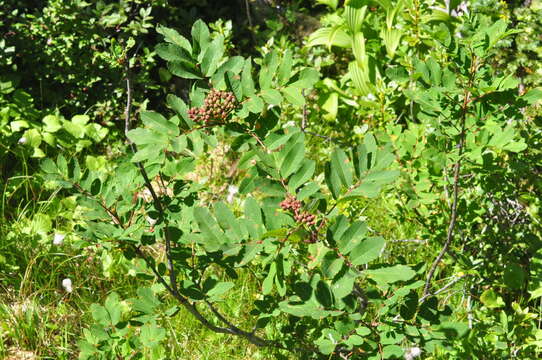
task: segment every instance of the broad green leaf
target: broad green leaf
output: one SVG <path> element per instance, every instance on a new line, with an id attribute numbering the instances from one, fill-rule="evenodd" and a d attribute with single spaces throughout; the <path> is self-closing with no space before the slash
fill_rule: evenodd
<path id="1" fill-rule="evenodd" d="M 240 82 L 239 76 L 230 71 L 228 71 L 227 70 L 225 79 L 228 89 L 229 89 L 234 93 L 235 97 L 239 102 L 242 101 L 243 97 L 241 81 Z"/>
<path id="2" fill-rule="evenodd" d="M 84 124 L 75 123 L 70 121 L 64 121 L 63 124 L 63 128 L 71 135 L 76 138 L 80 139 L 84 138 L 86 130 L 86 128 Z M 25 137 L 30 140 L 31 136 L 28 136 L 32 130 L 36 130 L 37 129 L 33 129 L 29 130 L 25 133 Z M 29 145 L 34 146 L 31 142 L 32 141 L 29 141 Z"/>
<path id="3" fill-rule="evenodd" d="M 309 68 L 303 68 L 299 73 L 297 77 L 298 79 L 294 82 L 288 85 L 292 87 L 305 88 L 309 88 L 313 87 L 315 83 L 319 80 L 319 73 L 315 69 Z"/>
<path id="4" fill-rule="evenodd" d="M 208 44 L 210 39 L 210 35 L 209 30 L 206 24 L 199 18 L 193 25 L 191 31 L 192 38 L 196 42 L 199 47 L 200 51 L 205 49 Z"/>
<path id="5" fill-rule="evenodd" d="M 202 72 L 205 76 L 209 77 L 214 74 L 224 53 L 224 40 L 222 36 L 217 36 L 206 48 L 203 57 L 201 61 L 201 68 Z"/>
<path id="6" fill-rule="evenodd" d="M 149 161 L 153 162 L 161 160 L 160 155 L 164 148 L 164 147 L 155 146 L 151 145 L 147 145 L 147 146 L 139 148 L 137 152 L 132 156 L 131 161 L 132 162 L 136 163 L 145 161 Z"/>
<path id="7" fill-rule="evenodd" d="M 229 58 L 222 64 L 218 68 L 211 78 L 211 82 L 215 88 L 222 88 L 223 86 L 224 75 L 228 72 L 230 72 L 240 79 L 240 73 L 242 70 L 245 63 L 245 59 L 240 56 L 234 56 Z M 239 101 L 242 99 L 238 99 Z"/>
<path id="8" fill-rule="evenodd" d="M 345 188 L 349 188 L 352 184 L 352 165 L 350 160 L 344 151 L 340 148 L 336 148 L 333 153 L 331 157 L 331 171 L 336 172 L 342 184 Z"/>
<path id="9" fill-rule="evenodd" d="M 243 234 L 240 228 L 240 226 L 236 218 L 233 213 L 229 208 L 229 207 L 222 202 L 217 202 L 214 206 L 215 213 L 217 221 L 221 228 L 225 231 L 231 229 L 237 238 L 238 242 L 243 239 Z"/>
<path id="10" fill-rule="evenodd" d="M 176 113 L 180 115 L 187 125 L 191 128 L 194 124 L 194 122 L 189 118 L 188 113 L 188 107 L 184 101 L 179 97 L 175 95 L 169 93 L 166 97 L 166 101 L 169 108 L 173 109 Z"/>
<path id="11" fill-rule="evenodd" d="M 278 84 L 281 86 L 286 84 L 289 80 L 290 79 L 293 61 L 292 54 L 290 50 L 291 49 L 286 49 L 282 58 L 280 64 L 278 68 L 277 77 Z"/>
<path id="12" fill-rule="evenodd" d="M 264 234 L 266 230 L 263 222 L 262 211 L 257 201 L 253 197 L 249 197 L 245 200 L 244 207 L 244 211 L 245 219 L 246 219 L 251 221 L 246 225 L 250 225 L 249 230 L 254 230 L 251 234 L 252 237 L 258 239 Z"/>
<path id="13" fill-rule="evenodd" d="M 404 353 L 404 351 L 402 347 L 398 345 L 392 344 L 391 345 L 387 345 L 383 347 L 382 352 L 382 358 L 385 359 L 396 359 L 401 357 Z"/>
<path id="14" fill-rule="evenodd" d="M 141 145 L 154 144 L 158 143 L 163 144 L 167 144 L 168 138 L 163 134 L 157 133 L 149 129 L 139 128 L 135 128 L 137 129 L 130 130 L 127 134 L 128 139 L 134 143 L 139 146 Z"/>
<path id="15" fill-rule="evenodd" d="M 362 96 L 365 96 L 372 93 L 373 87 L 370 81 L 369 76 L 369 71 L 365 67 L 361 67 L 357 61 L 355 61 L 350 63 L 348 68 L 349 70 L 349 75 L 354 85 L 359 91 Z"/>
<path id="16" fill-rule="evenodd" d="M 237 265 L 236 263 L 236 267 L 240 267 L 246 265 L 256 257 L 262 249 L 263 245 L 259 243 L 255 243 L 251 244 L 247 244 L 244 248 L 244 254 L 242 259 Z"/>
<path id="17" fill-rule="evenodd" d="M 115 325 L 120 322 L 121 318 L 120 300 L 117 293 L 113 292 L 107 297 L 105 302 L 104 307 L 108 314 L 110 325 L 116 326 Z"/>
<path id="18" fill-rule="evenodd" d="M 176 30 L 158 25 L 156 30 L 159 34 L 163 35 L 166 41 L 172 44 L 174 44 L 186 50 L 190 55 L 192 52 L 192 47 L 190 43 L 186 38 L 179 34 Z"/>
<path id="19" fill-rule="evenodd" d="M 276 51 L 272 51 L 267 53 L 264 58 L 262 64 L 259 74 L 259 85 L 262 90 L 269 89 L 271 86 L 273 76 L 275 75 L 279 64 L 278 56 Z"/>
<path id="20" fill-rule="evenodd" d="M 334 252 L 330 251 L 323 257 L 321 265 L 322 274 L 326 278 L 332 279 L 342 268 L 344 263 L 344 259 L 337 256 Z"/>
<path id="21" fill-rule="evenodd" d="M 531 296 L 530 299 L 532 300 L 537 298 L 542 297 L 542 287 L 540 287 L 532 291 L 530 291 Z"/>
<path id="22" fill-rule="evenodd" d="M 338 172 L 332 170 L 331 165 L 330 163 L 327 163 L 325 169 L 325 178 L 326 184 L 335 199 L 337 199 L 340 197 L 341 193 L 342 186 L 342 182 L 338 173 Z"/>
<path id="23" fill-rule="evenodd" d="M 344 48 L 349 48 L 351 45 L 351 38 L 344 29 L 340 26 L 331 27 L 321 28 L 317 30 L 309 36 L 307 46 L 312 47 L 310 46 L 325 45 L 329 50 L 332 46 L 336 46 Z"/>
<path id="24" fill-rule="evenodd" d="M 366 264 L 378 258 L 381 252 L 385 245 L 385 240 L 381 237 L 372 237 L 364 240 L 358 245 L 354 248 L 350 254 L 351 263 L 354 265 L 361 265 Z"/>
<path id="25" fill-rule="evenodd" d="M 321 313 L 324 317 L 325 312 L 321 311 L 315 303 L 295 304 L 289 304 L 284 302 L 279 303 L 279 308 L 284 312 L 292 315 L 298 317 L 311 317 Z"/>
<path id="26" fill-rule="evenodd" d="M 90 117 L 87 115 L 76 115 L 72 117 L 71 121 L 73 124 L 80 125 L 85 125 L 90 121 Z"/>
<path id="27" fill-rule="evenodd" d="M 138 297 L 135 299 L 133 299 L 133 310 L 146 314 L 150 314 L 149 315 L 153 314 L 155 310 L 161 303 L 154 293 L 151 288 L 147 287 L 142 287 L 137 290 Z"/>
<path id="28" fill-rule="evenodd" d="M 189 64 L 185 62 L 180 62 L 176 61 L 174 62 L 168 62 L 168 69 L 172 74 L 182 78 L 189 79 L 201 79 L 203 78 L 200 73 L 193 64 Z"/>
<path id="29" fill-rule="evenodd" d="M 288 86 L 282 89 L 282 91 L 283 95 L 287 101 L 288 101 L 292 104 L 298 106 L 303 106 L 305 103 L 305 99 L 302 92 L 302 88 L 301 88 L 294 86 Z"/>
<path id="30" fill-rule="evenodd" d="M 320 190 L 320 186 L 316 183 L 314 182 L 310 182 L 301 188 L 297 195 L 297 199 L 302 201 L 312 196 Z"/>
<path id="31" fill-rule="evenodd" d="M 249 97 L 255 94 L 255 88 L 254 81 L 252 77 L 252 63 L 251 58 L 248 58 L 245 62 L 245 64 L 243 68 L 241 76 L 242 92 L 245 96 Z"/>
<path id="32" fill-rule="evenodd" d="M 297 132 L 295 128 L 293 130 L 291 127 L 291 130 L 285 131 L 284 134 L 278 133 L 273 133 L 266 137 L 264 141 L 264 143 L 268 149 L 272 151 L 278 148 L 283 145 Z"/>
<path id="33" fill-rule="evenodd" d="M 413 278 L 417 273 L 409 267 L 405 265 L 394 265 L 396 266 L 386 267 L 370 270 L 365 270 L 363 273 L 378 283 L 387 284 L 394 283 L 400 281 L 407 281 Z"/>
<path id="34" fill-rule="evenodd" d="M 194 62 L 191 56 L 187 51 L 180 47 L 176 45 L 172 44 L 167 44 L 163 43 L 156 46 L 155 50 L 159 57 L 169 62 L 177 62 L 182 63 L 193 64 Z"/>
<path id="35" fill-rule="evenodd" d="M 44 123 L 43 130 L 52 133 L 56 132 L 62 128 L 62 125 L 60 121 L 60 117 L 57 115 L 48 115 L 43 118 L 42 122 Z"/>
<path id="36" fill-rule="evenodd" d="M 258 114 L 262 112 L 264 108 L 264 104 L 263 100 L 260 97 L 256 96 L 252 96 L 246 103 L 247 108 L 250 112 Z"/>
<path id="37" fill-rule="evenodd" d="M 287 178 L 300 167 L 303 161 L 305 154 L 305 148 L 304 143 L 300 142 L 296 142 L 293 146 L 290 147 L 284 159 L 281 164 L 280 173 L 283 178 Z"/>
<path id="38" fill-rule="evenodd" d="M 141 327 L 141 332 L 139 338 L 141 341 L 142 345 L 149 348 L 153 348 L 158 346 L 162 340 L 166 338 L 166 333 L 165 329 L 158 327 L 155 321 L 150 322 L 145 324 Z"/>
<path id="39" fill-rule="evenodd" d="M 436 60 L 432 57 L 430 57 L 427 61 L 426 63 L 428 68 L 430 72 L 431 84 L 434 86 L 439 86 L 441 82 L 441 77 L 442 75 L 440 67 Z"/>
<path id="40" fill-rule="evenodd" d="M 400 174 L 398 170 L 386 170 L 384 171 L 371 172 L 365 177 L 361 179 L 366 182 L 372 182 L 376 183 L 380 185 L 388 184 L 394 181 L 399 175 Z"/>
<path id="41" fill-rule="evenodd" d="M 331 285 L 331 290 L 336 300 L 337 299 L 341 299 L 351 294 L 352 294 L 353 287 L 356 277 L 356 276 L 351 270 L 346 272 L 338 279 Z"/>
<path id="42" fill-rule="evenodd" d="M 57 167 L 59 171 L 59 173 L 65 177 L 67 177 L 68 173 L 68 167 L 66 158 L 61 154 L 59 154 L 57 158 Z"/>
<path id="43" fill-rule="evenodd" d="M 364 21 L 367 8 L 367 2 L 362 0 L 351 0 L 345 7 L 344 18 L 345 16 L 347 26 L 353 34 L 358 33 L 361 29 L 362 25 Z"/>
<path id="44" fill-rule="evenodd" d="M 288 181 L 288 187 L 291 193 L 295 193 L 297 188 L 305 184 L 309 180 L 311 179 L 314 173 L 316 164 L 314 160 L 304 159 L 302 165 L 299 170 L 290 177 Z"/>
<path id="45" fill-rule="evenodd" d="M 206 250 L 210 252 L 218 251 L 221 245 L 225 243 L 225 235 L 220 228 L 208 210 L 204 208 L 198 207 L 194 207 L 194 217 L 198 225 L 203 236 L 203 244 Z"/>
<path id="46" fill-rule="evenodd" d="M 266 102 L 272 105 L 279 105 L 282 101 L 282 97 L 279 91 L 275 89 L 265 89 L 267 90 L 262 90 L 261 95 L 261 96 L 264 100 Z"/>
<path id="47" fill-rule="evenodd" d="M 335 238 L 338 246 L 341 253 L 345 255 L 349 254 L 356 246 L 358 246 L 366 234 L 368 229 L 366 222 L 355 221 L 347 228 L 339 236 L 337 232 L 333 233 Z"/>
<path id="48" fill-rule="evenodd" d="M 365 39 L 364 34 L 360 32 L 355 35 L 352 40 L 352 51 L 356 60 L 357 60 L 357 64 L 363 71 L 367 71 L 368 62 L 368 58 L 366 53 L 365 44 Z M 365 81 L 369 79 L 365 79 Z"/>
<path id="49" fill-rule="evenodd" d="M 264 280 L 262 284 L 262 293 L 265 295 L 270 294 L 272 290 L 276 273 L 276 264 L 274 261 L 270 266 L 270 268 L 268 274 Z"/>
<path id="50" fill-rule="evenodd" d="M 207 296 L 211 298 L 215 298 L 219 297 L 224 294 L 235 286 L 235 284 L 231 282 L 218 282 L 212 289 L 207 292 Z"/>
<path id="51" fill-rule="evenodd" d="M 165 134 L 169 136 L 179 136 L 179 130 L 178 126 L 173 123 L 169 121 L 160 114 L 155 112 L 145 111 L 141 113 L 141 119 L 143 123 L 147 126 L 160 133 Z"/>
<path id="52" fill-rule="evenodd" d="M 529 104 L 535 104 L 542 101 L 542 87 L 537 87 L 530 90 L 521 97 L 521 99 L 525 100 Z"/>
<path id="53" fill-rule="evenodd" d="M 439 332 L 443 332 L 448 339 L 459 338 L 465 336 L 469 330 L 469 324 L 465 322 L 457 322 L 447 321 L 441 323 L 437 328 Z"/>
<path id="54" fill-rule="evenodd" d="M 492 309 L 501 307 L 505 306 L 505 304 L 501 296 L 499 296 L 493 289 L 489 289 L 484 291 L 480 297 L 480 301 L 487 307 Z"/>

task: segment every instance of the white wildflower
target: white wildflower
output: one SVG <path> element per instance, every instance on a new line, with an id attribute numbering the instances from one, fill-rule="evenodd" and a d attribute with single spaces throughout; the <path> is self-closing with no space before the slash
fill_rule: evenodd
<path id="1" fill-rule="evenodd" d="M 150 226 L 154 226 L 157 222 L 157 219 L 153 219 L 152 217 L 148 216 L 146 216 L 146 219 Z"/>
<path id="2" fill-rule="evenodd" d="M 452 10 L 450 14 L 451 14 L 452 17 L 459 17 L 465 15 L 469 16 L 469 12 L 468 3 L 465 1 L 464 1 L 460 3 L 460 4 L 456 9 Z"/>
<path id="3" fill-rule="evenodd" d="M 228 192 L 227 199 L 228 203 L 232 203 L 235 195 L 238 193 L 238 187 L 234 185 L 230 185 L 228 188 Z"/>
<path id="4" fill-rule="evenodd" d="M 24 137 L 21 137 L 18 141 L 19 144 L 26 144 L 28 142 L 27 138 L 23 136 Z"/>
<path id="5" fill-rule="evenodd" d="M 53 243 L 54 245 L 58 246 L 62 245 L 65 237 L 65 234 L 57 233 L 54 234 Z"/>
<path id="6" fill-rule="evenodd" d="M 72 282 L 71 279 L 67 278 L 62 280 L 62 286 L 66 292 L 71 293 L 73 290 L 72 286 Z"/>
<path id="7" fill-rule="evenodd" d="M 404 356 L 405 360 L 412 360 L 420 356 L 422 352 L 422 350 L 418 347 L 412 347 L 407 349 L 406 350 Z"/>
<path id="8" fill-rule="evenodd" d="M 53 42 L 52 38 L 48 38 L 46 44 L 49 46 L 53 44 Z"/>
<path id="9" fill-rule="evenodd" d="M 369 93 L 365 98 L 370 101 L 375 101 L 376 99 L 375 95 L 374 95 L 371 93 Z"/>

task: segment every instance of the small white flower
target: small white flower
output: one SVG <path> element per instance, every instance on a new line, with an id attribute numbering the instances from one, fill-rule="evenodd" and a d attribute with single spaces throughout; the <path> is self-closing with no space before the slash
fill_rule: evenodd
<path id="1" fill-rule="evenodd" d="M 404 356 L 405 360 L 412 360 L 420 356 L 422 352 L 422 350 L 418 347 L 414 347 L 406 349 L 405 354 Z"/>
<path id="2" fill-rule="evenodd" d="M 235 195 L 238 193 L 238 187 L 234 185 L 230 185 L 228 188 L 228 192 L 227 199 L 228 203 L 232 203 Z"/>
<path id="3" fill-rule="evenodd" d="M 58 246 L 62 245 L 65 237 L 65 234 L 57 233 L 55 233 L 53 240 L 53 244 L 57 246 Z"/>
<path id="4" fill-rule="evenodd" d="M 154 226 L 157 222 L 157 219 L 153 219 L 152 217 L 148 216 L 146 216 L 146 219 L 150 226 Z"/>
<path id="5" fill-rule="evenodd" d="M 28 142 L 27 138 L 23 136 L 24 137 L 21 137 L 18 141 L 19 144 L 26 144 Z"/>
<path id="6" fill-rule="evenodd" d="M 388 87 L 392 88 L 393 89 L 397 88 L 398 86 L 398 85 L 395 81 L 391 81 L 388 83 Z"/>
<path id="7" fill-rule="evenodd" d="M 375 101 L 376 99 L 375 95 L 374 95 L 371 93 L 369 93 L 366 97 L 367 100 L 371 101 Z"/>
<path id="8" fill-rule="evenodd" d="M 52 45 L 53 41 L 51 38 L 48 38 L 47 40 L 47 44 L 48 46 Z"/>
<path id="9" fill-rule="evenodd" d="M 73 290 L 72 286 L 72 282 L 71 279 L 67 278 L 62 280 L 62 286 L 66 292 L 71 293 Z"/>

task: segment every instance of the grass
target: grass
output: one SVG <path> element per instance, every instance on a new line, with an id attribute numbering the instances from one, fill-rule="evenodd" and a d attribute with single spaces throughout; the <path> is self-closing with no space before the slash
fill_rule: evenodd
<path id="1" fill-rule="evenodd" d="M 81 338 L 82 329 L 93 323 L 89 310 L 91 303 L 102 303 L 109 292 L 116 291 L 123 298 L 134 296 L 135 289 L 141 285 L 149 286 L 149 282 L 125 275 L 126 269 L 119 257 L 113 260 L 110 277 L 105 276 L 99 256 L 88 249 L 76 249 L 67 244 L 60 247 L 45 244 L 40 236 L 22 235 L 20 229 L 32 222 L 27 215 L 18 222 L 0 229 L 0 245 L 9 263 L 0 264 L 0 269 L 5 270 L 11 265 L 10 271 L 1 271 L 0 280 L 2 291 L 0 295 L 0 359 L 76 359 L 78 355 L 77 341 Z M 259 348 L 237 337 L 214 333 L 201 325 L 191 314 L 182 309 L 175 316 L 163 318 L 160 325 L 168 331 L 167 358 L 189 359 L 269 359 L 273 351 Z M 222 312 L 242 328 L 251 329 L 254 323 L 242 304 L 253 294 L 258 293 L 256 280 L 244 274 L 236 280 L 236 286 L 219 306 Z M 64 277 L 72 278 L 74 289 L 72 293 L 66 293 L 60 284 Z M 170 296 L 164 296 L 165 308 L 178 304 Z"/>

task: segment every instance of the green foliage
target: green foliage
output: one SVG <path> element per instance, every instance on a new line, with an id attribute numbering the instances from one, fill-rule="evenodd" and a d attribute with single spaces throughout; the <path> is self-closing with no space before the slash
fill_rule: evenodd
<path id="1" fill-rule="evenodd" d="M 117 357 L 133 359 L 165 359 L 165 349 L 160 345 L 166 335 L 165 330 L 159 327 L 156 321 L 159 315 L 158 310 L 161 304 L 156 295 L 156 289 L 140 287 L 136 298 L 121 301 L 117 293 L 111 293 L 105 301 L 104 306 L 93 304 L 90 309 L 95 325 L 83 331 L 84 338 L 79 344 L 81 351 L 78 359 L 109 359 Z M 173 313 L 176 309 L 169 309 L 168 313 Z"/>
<path id="2" fill-rule="evenodd" d="M 0 306 L 0 357 L 13 355 L 15 349 L 49 348 L 35 354 L 72 359 L 76 336 L 79 359 L 162 359 L 194 355 L 179 335 L 193 343 L 209 340 L 221 344 L 214 356 L 231 356 L 231 347 L 246 348 L 243 357 L 324 359 L 505 358 L 530 359 L 540 357 L 542 333 L 539 328 L 542 270 L 540 212 L 540 108 L 542 92 L 534 71 L 537 41 L 527 38 L 537 26 L 538 1 L 513 8 L 487 0 L 470 3 L 434 1 L 319 1 L 316 9 L 303 9 L 303 3 L 246 2 L 244 12 L 255 35 L 237 43 L 240 22 L 218 21 L 208 26 L 197 14 L 208 14 L 205 1 L 175 12 L 164 1 L 151 4 L 132 0 L 124 2 L 70 3 L 50 1 L 34 11 L 10 2 L 1 13 L 0 27 L 16 31 L 0 41 L 0 68 L 11 71 L 0 79 L 0 124 L 3 191 L 1 214 L 11 222 L 0 223 L 0 268 L 9 304 L 15 293 L 51 303 L 41 319 L 39 304 L 23 315 L 15 305 Z M 278 33 L 289 29 L 295 16 L 308 19 L 322 11 L 320 27 L 308 37 L 305 48 Z M 50 324 L 67 315 L 84 317 L 61 329 Z M 227 14 L 227 6 L 210 13 Z M 231 344 L 221 336 L 238 337 Z M 24 76 L 34 67 L 34 79 Z M 259 20 L 261 13 L 277 16 Z M 205 358 L 211 350 L 197 350 Z M 518 24 L 512 29 L 508 17 Z"/>

